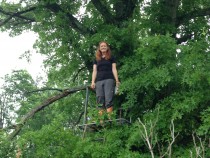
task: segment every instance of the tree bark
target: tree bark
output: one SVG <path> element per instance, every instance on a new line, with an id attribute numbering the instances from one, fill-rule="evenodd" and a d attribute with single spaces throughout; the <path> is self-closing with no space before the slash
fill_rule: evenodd
<path id="1" fill-rule="evenodd" d="M 111 13 L 109 9 L 104 5 L 102 4 L 101 0 L 91 0 L 91 1 L 95 7 L 97 9 L 104 19 L 106 23 L 113 24 L 115 23 L 115 21 L 114 17 Z"/>
<path id="2" fill-rule="evenodd" d="M 121 23 L 131 17 L 132 15 L 137 2 L 139 1 L 135 0 L 117 0 L 113 8 L 114 8 L 113 13 L 101 2 L 101 0 L 91 0 L 91 1 L 95 7 L 102 16 L 105 21 L 105 23 L 112 24 L 116 24 L 114 25 Z"/>

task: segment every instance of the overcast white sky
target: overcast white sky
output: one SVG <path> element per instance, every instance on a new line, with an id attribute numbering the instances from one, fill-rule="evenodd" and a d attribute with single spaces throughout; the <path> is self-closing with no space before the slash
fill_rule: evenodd
<path id="1" fill-rule="evenodd" d="M 33 51 L 33 45 L 36 39 L 37 38 L 35 34 L 31 32 L 23 33 L 22 35 L 14 37 L 10 37 L 8 33 L 5 32 L 3 33 L 0 32 L 0 78 L 7 74 L 11 73 L 12 70 L 26 69 L 32 76 L 35 80 L 37 76 L 41 76 L 39 75 L 43 74 L 42 68 L 42 64 L 43 58 L 39 53 L 38 55 L 34 49 Z M 26 59 L 19 59 L 19 58 L 24 52 L 29 50 L 32 51 L 32 56 L 31 63 L 28 63 Z M 2 79 L 0 79 L 0 85 L 3 83 Z"/>

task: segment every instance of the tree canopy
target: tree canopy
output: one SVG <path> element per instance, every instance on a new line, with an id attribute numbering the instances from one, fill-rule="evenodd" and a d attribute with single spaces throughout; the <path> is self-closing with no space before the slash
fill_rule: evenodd
<path id="1" fill-rule="evenodd" d="M 15 71 L 5 77 L 5 84 L 1 87 L 0 122 L 3 127 L 0 132 L 0 157 L 12 157 L 16 156 L 29 157 L 117 157 L 121 158 L 130 157 L 210 157 L 210 66 L 210 5 L 209 0 L 97 0 L 22 0 L 11 2 L 3 0 L 0 3 L 0 30 L 9 32 L 11 36 L 16 36 L 25 31 L 32 31 L 38 35 L 38 40 L 33 44 L 37 52 L 46 56 L 44 63 L 47 73 L 47 81 L 40 89 L 38 81 L 34 81 L 28 72 L 24 70 Z M 120 94 L 115 97 L 114 106 L 116 113 L 114 117 L 119 117 L 118 108 L 124 109 L 123 117 L 132 120 L 132 124 L 123 126 L 113 125 L 103 128 L 98 132 L 85 134 L 77 128 L 78 123 L 82 123 L 82 118 L 87 95 L 86 90 L 91 80 L 92 62 L 95 57 L 95 51 L 99 41 L 106 41 L 111 45 L 112 54 L 117 58 L 117 67 L 121 83 L 119 90 Z M 88 115 L 94 115 L 96 105 L 94 93 L 89 93 Z"/>

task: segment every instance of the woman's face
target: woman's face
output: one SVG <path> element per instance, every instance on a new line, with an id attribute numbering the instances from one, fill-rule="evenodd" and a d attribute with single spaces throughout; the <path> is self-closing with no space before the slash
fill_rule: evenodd
<path id="1" fill-rule="evenodd" d="M 107 52 L 108 48 L 107 44 L 103 42 L 99 45 L 100 52 L 101 50 L 102 54 L 103 52 Z"/>

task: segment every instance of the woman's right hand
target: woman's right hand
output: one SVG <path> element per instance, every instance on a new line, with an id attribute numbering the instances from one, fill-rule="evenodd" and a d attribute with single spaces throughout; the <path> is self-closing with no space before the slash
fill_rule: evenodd
<path id="1" fill-rule="evenodd" d="M 95 83 L 92 82 L 91 84 L 91 88 L 94 89 L 95 89 Z"/>

